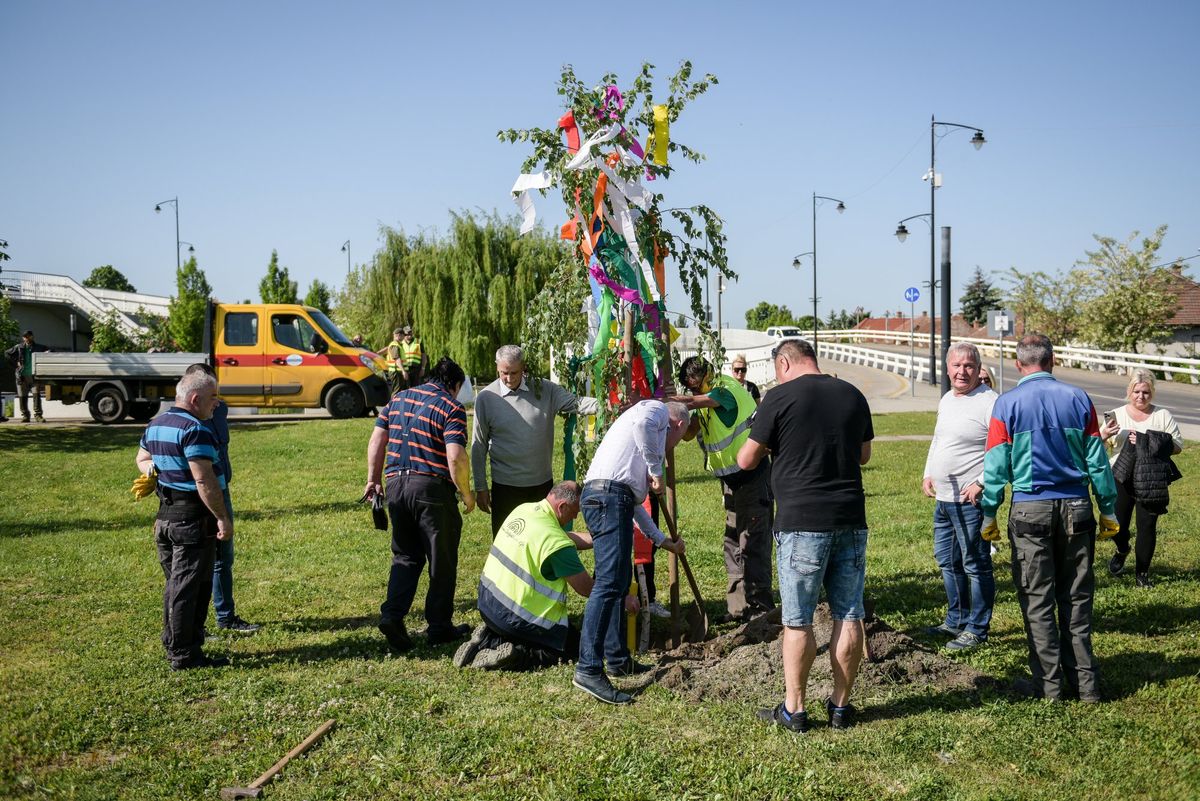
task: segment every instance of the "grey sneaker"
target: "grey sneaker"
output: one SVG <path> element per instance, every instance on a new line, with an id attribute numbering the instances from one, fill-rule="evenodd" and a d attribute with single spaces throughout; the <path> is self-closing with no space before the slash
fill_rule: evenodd
<path id="1" fill-rule="evenodd" d="M 460 669 L 471 665 L 479 652 L 487 634 L 487 625 L 480 624 L 474 631 L 469 641 L 460 646 L 453 656 L 453 664 Z"/>
<path id="2" fill-rule="evenodd" d="M 936 626 L 930 626 L 925 629 L 926 634 L 937 636 L 945 636 L 953 638 L 957 637 L 962 631 L 952 627 L 943 622 Z"/>
<path id="3" fill-rule="evenodd" d="M 522 654 L 512 642 L 504 642 L 495 648 L 480 650 L 474 658 L 470 666 L 475 669 L 488 670 L 501 670 L 512 667 L 522 660 Z"/>
<path id="4" fill-rule="evenodd" d="M 978 647 L 986 643 L 986 637 L 981 637 L 968 631 L 962 631 L 957 637 L 946 644 L 944 648 L 949 651 L 963 651 Z"/>

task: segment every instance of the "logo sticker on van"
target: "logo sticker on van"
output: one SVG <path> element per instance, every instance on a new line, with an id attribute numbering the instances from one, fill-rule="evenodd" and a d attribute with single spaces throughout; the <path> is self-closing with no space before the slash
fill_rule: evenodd
<path id="1" fill-rule="evenodd" d="M 300 366 L 303 362 L 303 357 L 298 354 L 289 354 L 286 358 L 286 363 L 290 366 Z"/>

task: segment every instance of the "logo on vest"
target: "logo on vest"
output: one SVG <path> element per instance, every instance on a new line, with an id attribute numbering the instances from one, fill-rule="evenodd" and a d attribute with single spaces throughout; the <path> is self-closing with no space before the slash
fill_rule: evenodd
<path id="1" fill-rule="evenodd" d="M 525 520 L 520 518 L 516 518 L 505 524 L 503 528 L 504 533 L 511 537 L 519 539 L 523 533 L 526 526 Z"/>

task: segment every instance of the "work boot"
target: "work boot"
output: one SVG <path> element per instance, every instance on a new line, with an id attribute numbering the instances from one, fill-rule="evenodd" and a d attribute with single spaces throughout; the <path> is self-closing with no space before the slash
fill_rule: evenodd
<path id="1" fill-rule="evenodd" d="M 377 627 L 385 637 L 390 647 L 394 650 L 400 652 L 406 651 L 412 648 L 414 644 L 407 631 L 403 621 L 381 620 Z"/>
<path id="2" fill-rule="evenodd" d="M 34 419 L 38 423 L 45 423 L 46 419 L 41 415 L 36 415 Z"/>
<path id="3" fill-rule="evenodd" d="M 485 624 L 480 624 L 474 631 L 469 641 L 463 644 L 455 653 L 453 657 L 453 664 L 459 668 L 464 668 L 472 664 L 476 656 L 480 651 L 487 636 L 488 629 Z"/>
<path id="4" fill-rule="evenodd" d="M 848 729 L 854 725 L 854 716 L 857 711 L 855 707 L 849 704 L 842 706 L 837 706 L 833 703 L 832 698 L 828 698 L 825 703 L 829 721 L 830 727 L 834 729 L 841 730 Z"/>
<path id="5" fill-rule="evenodd" d="M 773 708 L 758 709 L 757 718 L 762 721 L 774 724 L 794 732 L 801 733 L 807 732 L 811 727 L 808 720 L 807 712 L 803 710 L 789 714 L 786 710 L 785 703 L 782 702 Z"/>
<path id="6" fill-rule="evenodd" d="M 467 624 L 461 624 L 453 626 L 448 630 L 444 630 L 431 632 L 427 629 L 426 634 L 427 641 L 430 646 L 434 646 L 449 643 L 456 642 L 466 637 L 471 633 L 471 627 Z"/>
<path id="7" fill-rule="evenodd" d="M 504 642 L 495 648 L 480 650 L 471 664 L 472 668 L 484 670 L 501 670 L 513 667 L 521 661 L 523 657 L 520 647 L 510 642 Z"/>
<path id="8" fill-rule="evenodd" d="M 31 422 L 31 420 L 30 416 L 26 414 L 22 416 L 22 423 L 26 423 L 26 424 Z"/>
<path id="9" fill-rule="evenodd" d="M 1120 575 L 1124 572 L 1125 562 L 1129 551 L 1124 552 L 1116 551 L 1108 563 L 1109 574 L 1115 577 Z"/>
<path id="10" fill-rule="evenodd" d="M 632 702 L 632 696 L 615 688 L 604 674 L 595 675 L 584 674 L 577 671 L 574 674 L 572 684 L 598 700 L 608 704 L 617 705 L 624 705 Z"/>
<path id="11" fill-rule="evenodd" d="M 1152 584 L 1146 572 L 1139 572 L 1135 574 L 1135 582 L 1137 587 L 1142 588 L 1150 588 Z"/>

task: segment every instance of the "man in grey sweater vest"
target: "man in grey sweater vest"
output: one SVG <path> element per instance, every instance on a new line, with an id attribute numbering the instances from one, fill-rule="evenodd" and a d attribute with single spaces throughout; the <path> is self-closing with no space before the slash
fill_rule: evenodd
<path id="1" fill-rule="evenodd" d="M 927 496 L 937 499 L 934 514 L 934 554 L 942 573 L 948 604 L 946 616 L 942 624 L 929 628 L 929 633 L 953 638 L 945 647 L 950 650 L 971 649 L 986 642 L 994 603 L 995 585 L 989 544 L 980 537 L 982 513 L 978 505 L 983 486 L 983 463 L 991 412 L 998 394 L 981 382 L 979 350 L 970 343 L 956 343 L 948 349 L 945 368 L 953 390 L 944 395 L 939 403 L 936 427 L 925 467 L 922 489 Z"/>
<path id="2" fill-rule="evenodd" d="M 471 469 L 478 508 L 491 514 L 493 539 L 508 516 L 518 505 L 542 500 L 553 486 L 552 457 L 555 415 L 572 413 L 596 414 L 599 404 L 594 398 L 578 397 L 547 379 L 526 379 L 522 349 L 514 345 L 504 345 L 496 351 L 496 362 L 499 378 L 480 391 L 475 399 L 471 454 Z M 486 467 L 490 453 L 492 489 L 488 489 Z"/>

